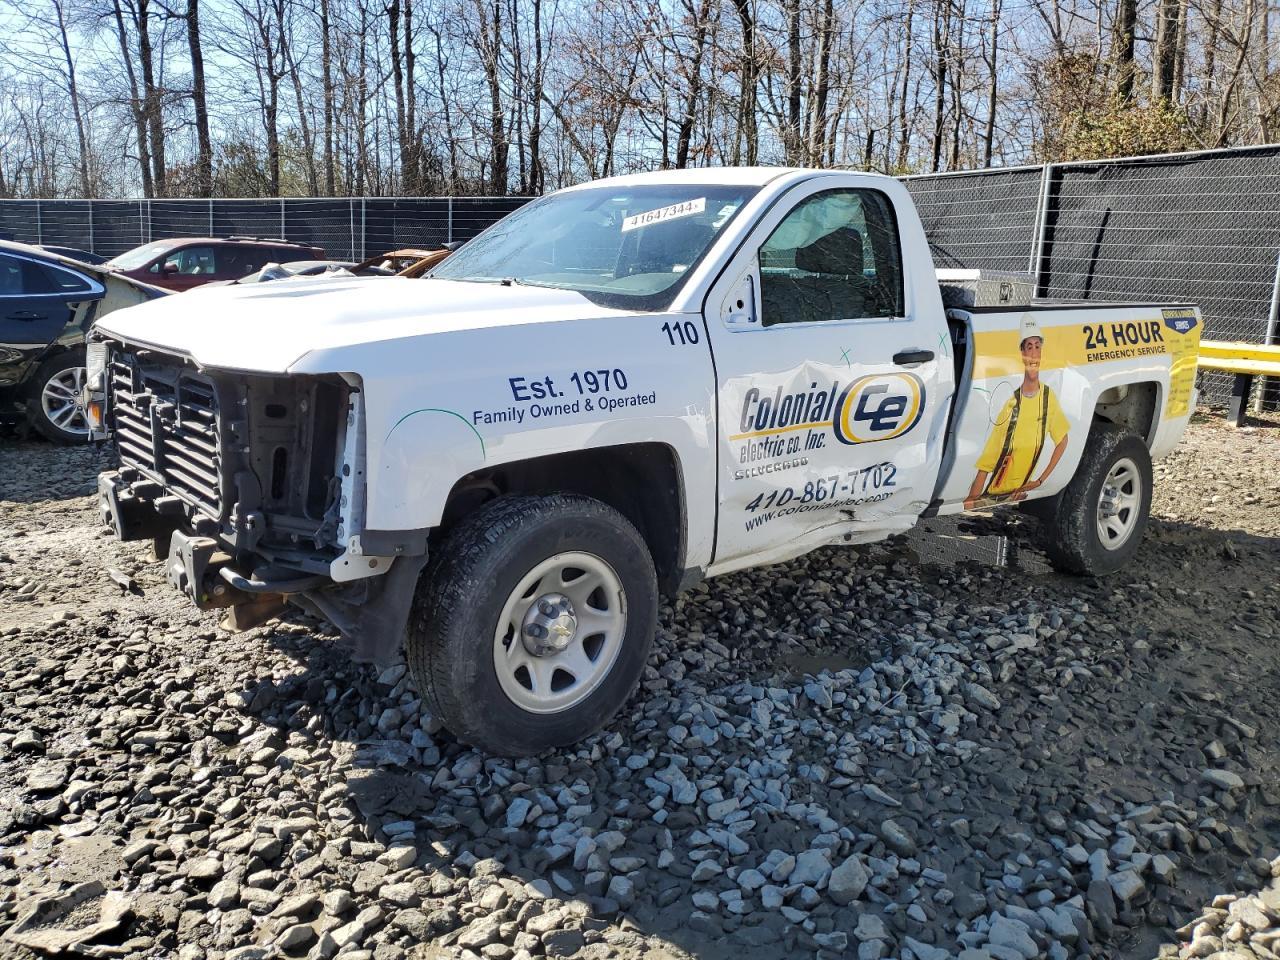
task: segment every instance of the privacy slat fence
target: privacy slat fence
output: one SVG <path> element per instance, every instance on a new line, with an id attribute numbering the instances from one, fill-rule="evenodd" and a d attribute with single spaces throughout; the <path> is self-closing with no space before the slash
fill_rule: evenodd
<path id="1" fill-rule="evenodd" d="M 1034 273 L 1041 296 L 1121 301 L 1191 301 L 1202 306 L 1207 339 L 1280 343 L 1280 145 L 1155 157 L 1022 167 L 910 177 L 904 179 L 916 201 L 938 265 Z M 468 239 L 528 200 L 521 197 L 416 197 L 171 200 L 0 200 L 0 233 L 25 242 L 69 245 L 112 256 L 149 240 L 188 235 L 279 237 L 323 247 L 331 257 L 357 260 L 383 250 Z M 1230 378 L 1219 373 L 1201 374 L 1202 395 L 1211 402 L 1226 402 Z M 1254 406 L 1280 410 L 1280 383 L 1258 386 Z"/>
<path id="2" fill-rule="evenodd" d="M 528 201 L 524 197 L 412 197 L 404 198 L 351 198 L 91 200 L 0 200 L 0 234 L 25 243 L 74 246 L 109 258 L 148 241 L 183 236 L 251 236 L 281 238 L 324 248 L 331 258 L 357 260 L 396 248 L 433 245 L 471 237 Z"/>
<path id="3" fill-rule="evenodd" d="M 907 178 L 939 265 L 1033 272 L 1039 296 L 1114 301 L 1177 301 L 1198 303 L 1205 318 L 1205 338 L 1260 343 L 1280 341 L 1280 144 L 1263 147 L 1083 163 L 1060 164 Z M 1231 388 L 1228 374 L 1201 373 L 1202 398 L 1224 404 Z M 1258 384 L 1253 407 L 1280 410 L 1280 383 Z"/>

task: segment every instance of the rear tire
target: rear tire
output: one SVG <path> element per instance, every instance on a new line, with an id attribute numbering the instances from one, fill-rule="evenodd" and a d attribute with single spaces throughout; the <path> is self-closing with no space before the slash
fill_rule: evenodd
<path id="1" fill-rule="evenodd" d="M 434 714 L 457 738 L 494 755 L 523 756 L 574 743 L 599 730 L 634 692 L 648 655 L 657 616 L 657 579 L 649 550 L 635 527 L 611 506 L 581 495 L 500 497 L 469 515 L 452 531 L 419 583 L 406 637 L 407 662 L 414 681 Z"/>
<path id="2" fill-rule="evenodd" d="M 1100 577 L 1114 572 L 1126 564 L 1138 551 L 1149 516 L 1152 486 L 1152 468 L 1149 452 L 1142 439 L 1110 423 L 1095 422 L 1077 470 L 1069 484 L 1057 496 L 1047 499 L 1040 510 L 1045 549 L 1053 566 L 1062 572 Z"/>
<path id="3" fill-rule="evenodd" d="M 63 444 L 86 443 L 90 436 L 80 393 L 85 383 L 85 357 L 83 348 L 76 348 L 58 354 L 48 359 L 37 369 L 27 401 L 28 420 L 33 428 L 49 440 Z"/>

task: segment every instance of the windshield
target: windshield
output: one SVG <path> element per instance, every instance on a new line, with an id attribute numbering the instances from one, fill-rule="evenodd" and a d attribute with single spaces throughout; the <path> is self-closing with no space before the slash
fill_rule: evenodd
<path id="1" fill-rule="evenodd" d="M 669 306 L 684 279 L 747 200 L 758 191 L 758 187 L 687 184 L 654 184 L 638 186 L 601 187 L 563 192 L 527 204 L 464 245 L 429 275 L 436 278 L 475 282 L 513 282 L 578 291 L 595 303 L 628 309 L 659 310 Z"/>
<path id="2" fill-rule="evenodd" d="M 173 245 L 168 241 L 157 241 L 137 247 L 118 256 L 107 262 L 106 266 L 126 271 L 137 269 L 146 265 L 169 249 Z"/>

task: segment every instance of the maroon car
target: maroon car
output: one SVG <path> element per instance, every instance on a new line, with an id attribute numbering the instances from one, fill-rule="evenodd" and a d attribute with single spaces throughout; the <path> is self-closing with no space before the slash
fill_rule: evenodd
<path id="1" fill-rule="evenodd" d="M 135 248 L 108 261 L 107 268 L 138 280 L 175 291 L 181 291 L 214 281 L 237 280 L 261 269 L 265 264 L 324 259 L 325 251 L 321 248 L 291 243 L 284 240 L 263 238 L 234 237 L 226 239 L 208 238 L 178 238 L 155 241 Z"/>

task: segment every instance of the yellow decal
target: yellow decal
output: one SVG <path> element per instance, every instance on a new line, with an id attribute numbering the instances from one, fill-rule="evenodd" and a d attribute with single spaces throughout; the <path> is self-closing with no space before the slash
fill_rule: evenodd
<path id="1" fill-rule="evenodd" d="M 1163 320 L 1169 334 L 1167 339 L 1172 360 L 1169 391 L 1164 413 L 1165 417 L 1174 418 L 1189 414 L 1197 367 L 1201 329 L 1194 308 L 1169 308 L 1162 311 Z"/>
<path id="2" fill-rule="evenodd" d="M 1111 321 L 1089 324 L 1056 326 L 1037 328 L 1035 334 L 1043 339 L 1042 370 L 1083 366 L 1095 363 L 1168 355 L 1172 352 L 1170 345 L 1182 338 L 1159 318 L 1129 321 Z M 1023 369 L 1020 346 L 1025 330 L 1008 330 L 977 332 L 975 340 L 974 380 L 1021 376 Z"/>

